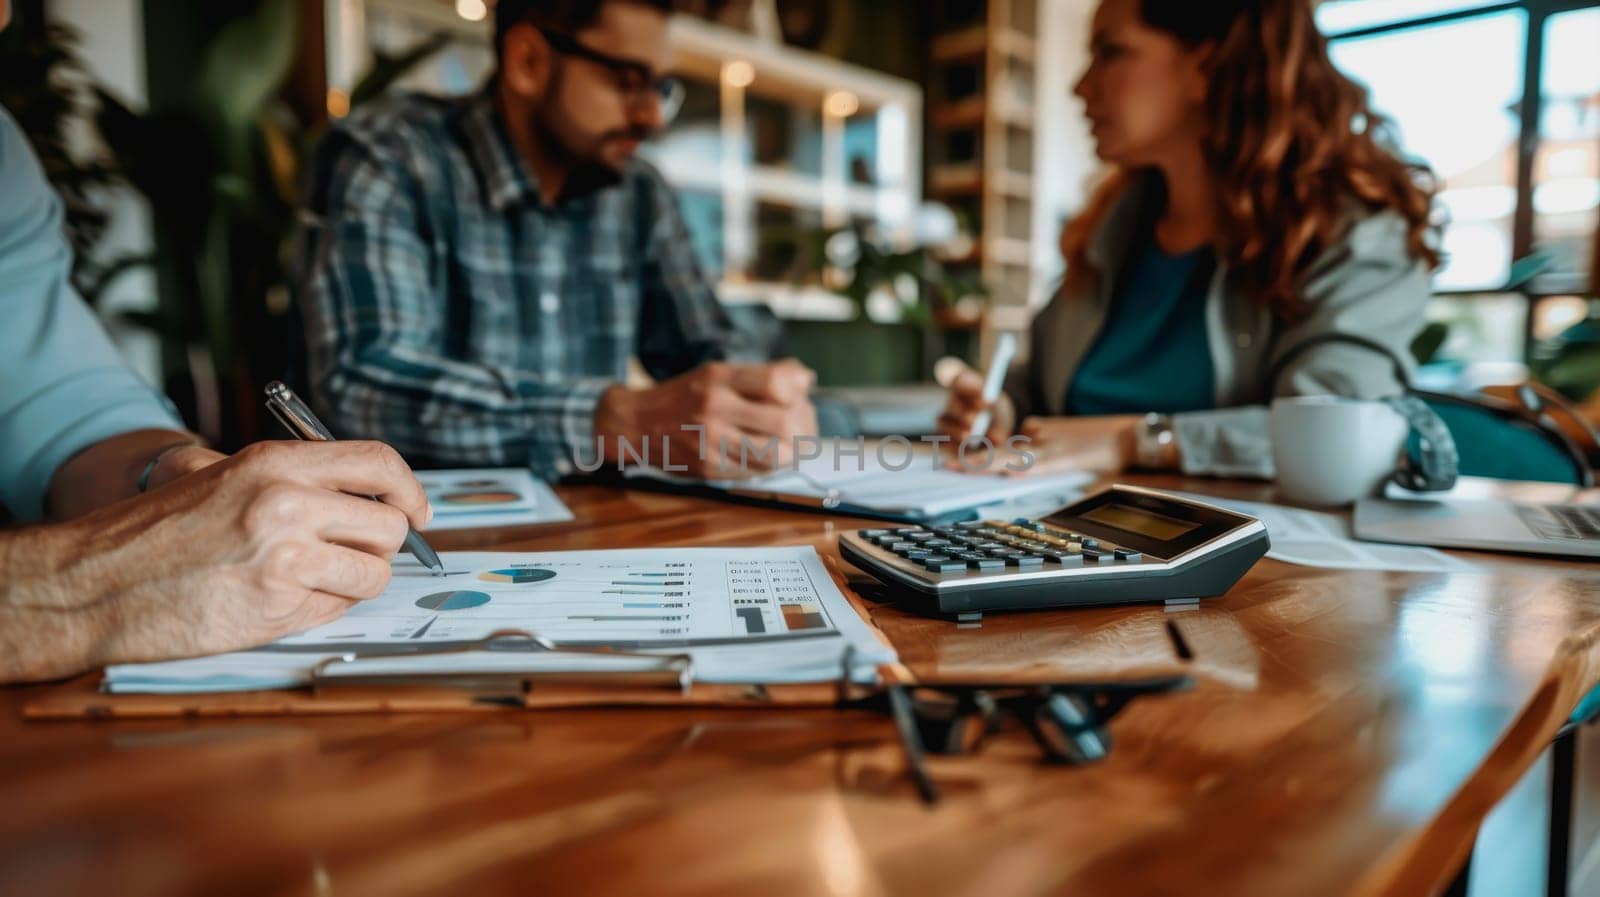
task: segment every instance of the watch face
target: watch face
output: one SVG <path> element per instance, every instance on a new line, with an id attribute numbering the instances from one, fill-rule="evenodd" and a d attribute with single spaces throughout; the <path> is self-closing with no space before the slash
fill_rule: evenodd
<path id="1" fill-rule="evenodd" d="M 1175 441 L 1175 435 L 1171 429 L 1170 420 L 1166 415 L 1156 414 L 1149 414 L 1143 420 L 1138 432 L 1136 443 L 1136 453 L 1139 466 L 1147 468 L 1159 468 L 1163 466 L 1168 447 Z"/>

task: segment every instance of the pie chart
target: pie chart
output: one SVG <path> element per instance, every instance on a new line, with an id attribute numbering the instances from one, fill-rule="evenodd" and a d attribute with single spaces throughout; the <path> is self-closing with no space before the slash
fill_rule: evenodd
<path id="1" fill-rule="evenodd" d="M 487 571 L 479 575 L 478 579 L 484 582 L 508 584 L 530 584 L 545 581 L 555 577 L 555 572 L 547 569 L 531 568 L 508 568 Z"/>
<path id="2" fill-rule="evenodd" d="M 421 608 L 437 611 L 463 610 L 488 604 L 491 599 L 489 595 L 483 592 L 459 590 L 429 594 L 419 599 L 414 603 Z"/>

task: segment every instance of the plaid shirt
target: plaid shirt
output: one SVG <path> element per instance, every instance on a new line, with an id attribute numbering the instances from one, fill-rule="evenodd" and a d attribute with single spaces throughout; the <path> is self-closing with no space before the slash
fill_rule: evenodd
<path id="1" fill-rule="evenodd" d="M 570 472 L 574 459 L 594 460 L 593 415 L 601 393 L 625 378 L 630 357 L 637 356 L 650 375 L 663 380 L 711 360 L 740 357 L 734 330 L 696 261 L 675 197 L 656 171 L 641 161 L 631 165 L 621 185 L 548 206 L 504 130 L 490 91 L 455 101 L 416 96 L 396 97 L 365 107 L 334 127 L 320 148 L 294 254 L 292 279 L 303 320 L 308 397 L 340 436 L 383 440 L 422 466 L 528 466 L 549 480 Z"/>

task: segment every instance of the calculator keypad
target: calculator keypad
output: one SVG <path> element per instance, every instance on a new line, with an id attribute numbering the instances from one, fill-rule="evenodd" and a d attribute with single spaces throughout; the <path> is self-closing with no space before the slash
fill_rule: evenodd
<path id="1" fill-rule="evenodd" d="M 858 532 L 862 539 L 932 574 L 967 572 L 990 574 L 1079 567 L 1089 564 L 1137 564 L 1145 560 L 1139 551 L 1103 543 L 1095 538 L 1049 526 L 1038 521 L 1018 520 L 1010 522 L 994 521 L 973 521 L 929 529 L 919 528 L 868 529 Z"/>

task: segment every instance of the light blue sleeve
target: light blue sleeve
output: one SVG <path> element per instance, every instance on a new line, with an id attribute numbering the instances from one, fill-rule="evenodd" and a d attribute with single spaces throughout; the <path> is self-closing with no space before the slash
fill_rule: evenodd
<path id="1" fill-rule="evenodd" d="M 55 472 L 75 454 L 110 437 L 141 429 L 183 429 L 168 403 L 124 365 L 96 316 L 68 282 L 72 254 L 64 234 L 61 205 L 15 121 L 0 108 L 0 500 L 18 520 L 33 521 L 42 518 L 44 498 Z"/>

